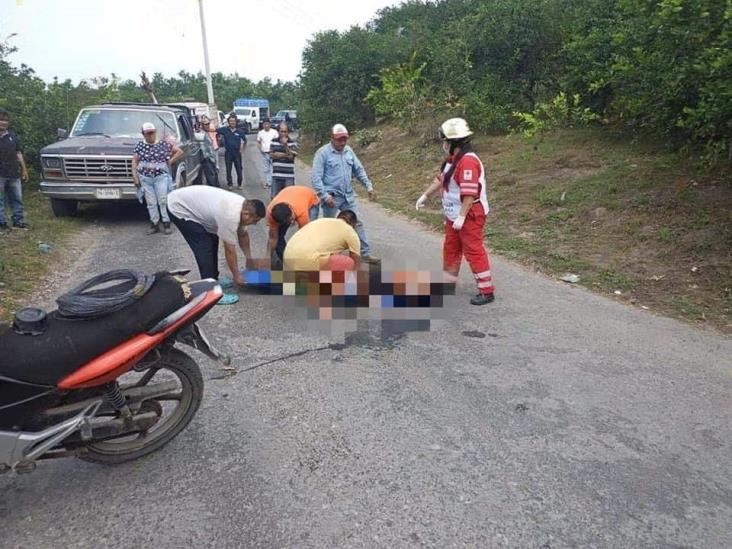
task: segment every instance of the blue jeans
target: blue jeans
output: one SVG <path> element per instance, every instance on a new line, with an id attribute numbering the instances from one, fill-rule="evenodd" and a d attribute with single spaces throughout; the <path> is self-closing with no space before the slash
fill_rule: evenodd
<path id="1" fill-rule="evenodd" d="M 335 201 L 335 207 L 331 208 L 326 205 L 325 201 L 321 201 L 321 206 L 323 213 L 323 217 L 336 217 L 340 210 L 350 210 L 354 212 L 359 219 L 355 229 L 360 239 L 361 253 L 362 257 L 370 255 L 370 247 L 366 239 L 366 235 L 365 230 L 359 216 L 355 193 L 346 196 L 338 195 L 332 195 Z"/>
<path id="2" fill-rule="evenodd" d="M 271 198 L 274 198 L 280 191 L 289 186 L 294 186 L 295 182 L 294 178 L 286 178 L 274 177 L 272 181 L 271 194 Z"/>
<path id="3" fill-rule="evenodd" d="M 24 216 L 22 198 L 21 182 L 19 178 L 14 179 L 10 178 L 0 177 L 0 223 L 6 223 L 5 214 L 5 195 L 7 194 L 9 199 L 12 211 L 12 220 L 14 224 L 21 223 Z"/>
<path id="4" fill-rule="evenodd" d="M 261 152 L 263 166 L 264 186 L 272 186 L 272 160 L 269 153 Z"/>
<path id="5" fill-rule="evenodd" d="M 169 224 L 170 220 L 167 209 L 167 196 L 171 189 L 172 185 L 172 180 L 169 174 L 165 173 L 157 176 L 147 176 L 140 174 L 139 178 L 142 185 L 151 223 L 155 225 L 159 223 L 162 213 L 162 221 Z"/>

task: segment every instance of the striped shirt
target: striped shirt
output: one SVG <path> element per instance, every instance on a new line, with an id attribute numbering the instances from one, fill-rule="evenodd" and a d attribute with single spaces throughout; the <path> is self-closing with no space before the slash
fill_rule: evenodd
<path id="1" fill-rule="evenodd" d="M 288 148 L 293 155 L 292 158 L 273 158 L 272 167 L 272 178 L 295 179 L 295 158 L 299 148 L 297 142 L 288 137 L 287 147 L 277 139 L 272 140 L 270 147 L 270 153 L 286 153 Z"/>

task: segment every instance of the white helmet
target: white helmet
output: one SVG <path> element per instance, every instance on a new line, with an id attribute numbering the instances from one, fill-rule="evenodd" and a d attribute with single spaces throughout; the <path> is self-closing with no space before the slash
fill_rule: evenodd
<path id="1" fill-rule="evenodd" d="M 442 139 L 453 140 L 462 140 L 474 134 L 470 129 L 467 122 L 461 118 L 452 118 L 443 123 L 440 128 L 440 136 Z"/>

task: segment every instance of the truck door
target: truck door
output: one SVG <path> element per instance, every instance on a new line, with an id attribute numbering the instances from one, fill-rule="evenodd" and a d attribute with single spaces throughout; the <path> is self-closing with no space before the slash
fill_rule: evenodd
<path id="1" fill-rule="evenodd" d="M 188 116 L 182 114 L 177 117 L 181 128 L 181 141 L 180 148 L 183 149 L 186 168 L 186 178 L 188 183 L 195 181 L 200 169 L 201 149 L 201 144 L 194 139 L 194 131 Z"/>

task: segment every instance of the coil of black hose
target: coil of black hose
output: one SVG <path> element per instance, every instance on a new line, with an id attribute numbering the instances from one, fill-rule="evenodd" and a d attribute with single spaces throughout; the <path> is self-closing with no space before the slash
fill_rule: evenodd
<path id="1" fill-rule="evenodd" d="M 126 307 L 142 297 L 149 289 L 155 280 L 155 275 L 148 275 L 128 269 L 119 269 L 98 275 L 88 280 L 57 299 L 59 316 L 70 319 L 91 319 L 105 316 Z M 123 291 L 117 287 L 130 287 L 123 283 L 132 281 L 136 284 L 130 289 Z M 94 289 L 101 284 L 118 283 L 110 287 Z"/>

